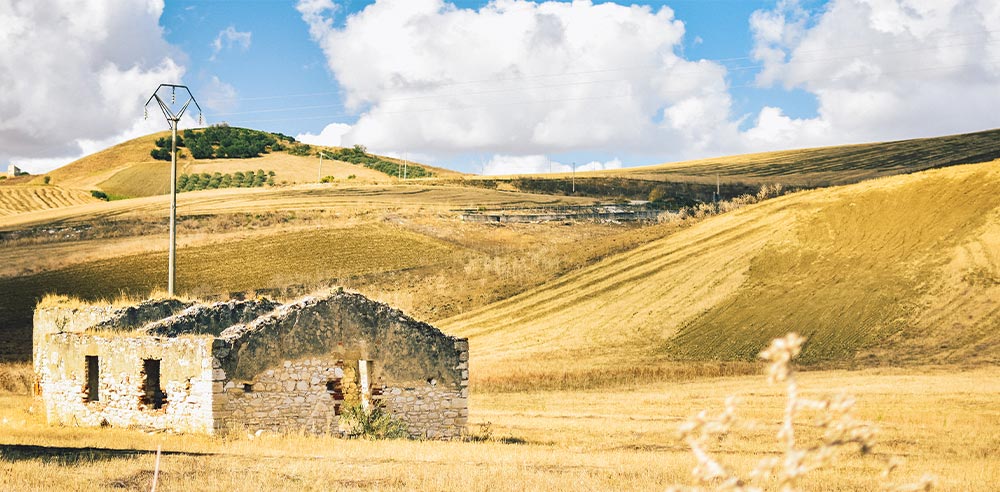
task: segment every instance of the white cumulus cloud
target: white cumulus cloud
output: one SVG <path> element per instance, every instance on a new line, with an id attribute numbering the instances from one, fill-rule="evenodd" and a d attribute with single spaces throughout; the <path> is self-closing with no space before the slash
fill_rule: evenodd
<path id="1" fill-rule="evenodd" d="M 313 37 L 325 53 L 329 67 L 343 91 L 346 105 L 361 115 L 342 138 L 346 144 L 360 143 L 383 153 L 411 149 L 432 154 L 483 152 L 535 155 L 592 149 L 675 150 L 682 144 L 716 147 L 737 135 L 736 124 L 729 119 L 730 97 L 726 90 L 725 69 L 715 62 L 687 60 L 679 54 L 685 28 L 670 9 L 578 1 L 570 3 L 497 0 L 477 9 L 462 9 L 442 0 L 379 0 L 337 23 L 333 22 L 340 9 L 329 0 L 305 0 L 297 6 Z"/>
<path id="2" fill-rule="evenodd" d="M 222 81 L 216 76 L 212 76 L 206 85 L 201 88 L 201 99 L 206 109 L 221 112 L 229 111 L 237 107 L 238 101 L 238 92 L 234 86 Z"/>
<path id="3" fill-rule="evenodd" d="M 304 133 L 295 136 L 296 140 L 307 144 L 338 147 L 345 146 L 342 141 L 343 135 L 351 130 L 351 126 L 346 124 L 338 123 L 331 123 L 324 128 L 318 135 L 309 133 Z"/>
<path id="4" fill-rule="evenodd" d="M 210 59 L 214 61 L 219 53 L 225 48 L 230 49 L 235 46 L 245 51 L 250 47 L 252 39 L 252 32 L 244 32 L 236 30 L 232 25 L 219 32 L 217 36 L 213 41 L 211 45 L 213 52 Z"/>
<path id="5" fill-rule="evenodd" d="M 564 163 L 553 160 L 544 155 L 493 155 L 489 162 L 484 164 L 481 172 L 486 175 L 534 174 L 551 173 L 563 173 L 572 172 L 574 168 L 578 172 L 611 169 L 618 169 L 622 167 L 622 163 L 618 158 L 607 162 L 593 161 L 578 164 L 572 163 Z"/>
<path id="6" fill-rule="evenodd" d="M 179 82 L 185 69 L 177 60 L 181 55 L 165 41 L 158 21 L 163 9 L 162 0 L 36 2 L 29 0 L 12 0 L 0 4 L 0 95 L 0 162 L 12 161 L 32 172 L 40 172 L 81 156 L 86 144 L 124 136 L 134 136 L 155 122 L 142 122 L 142 105 L 159 83 Z"/>
<path id="7" fill-rule="evenodd" d="M 765 107 L 760 113 L 754 126 L 743 134 L 744 145 L 753 150 L 919 137 L 979 130 L 1000 126 L 1000 4 L 993 0 L 832 0 L 819 12 L 806 12 L 796 1 L 782 1 L 776 9 L 755 12 L 750 20 L 756 43 L 752 54 L 765 65 L 757 80 L 762 84 L 802 89 L 816 95 L 819 115 L 811 118 L 792 118 L 776 107 Z"/>

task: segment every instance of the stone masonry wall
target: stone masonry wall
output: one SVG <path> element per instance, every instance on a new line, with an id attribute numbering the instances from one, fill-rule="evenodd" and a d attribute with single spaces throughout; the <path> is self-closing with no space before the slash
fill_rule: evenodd
<path id="1" fill-rule="evenodd" d="M 328 371 L 335 360 L 366 360 L 372 362 L 371 384 L 381 389 L 387 410 L 406 423 L 412 436 L 423 438 L 448 438 L 460 436 L 466 428 L 468 400 L 468 342 L 442 333 L 430 325 L 417 321 L 394 309 L 354 293 L 338 292 L 321 298 L 312 297 L 284 306 L 245 325 L 236 325 L 224 331 L 213 345 L 213 355 L 220 362 L 217 374 L 225 377 L 215 381 L 229 387 L 226 404 L 217 404 L 217 421 L 244 419 L 248 427 L 259 424 L 269 428 L 305 428 L 326 425 L 320 406 L 329 404 L 322 398 L 326 387 L 313 386 L 313 379 L 321 380 L 325 372 L 304 362 L 319 360 Z M 284 416 L 264 417 L 263 401 L 280 401 L 296 409 Z M 243 384 L 253 384 L 255 396 L 230 392 Z M 268 382 L 258 391 L 256 380 L 278 378 Z M 294 386 L 295 391 L 265 389 Z"/>
<path id="2" fill-rule="evenodd" d="M 327 358 L 309 358 L 296 361 L 287 361 L 278 367 L 266 370 L 250 381 L 242 382 L 227 380 L 223 385 L 223 392 L 214 395 L 221 408 L 215 415 L 217 428 L 222 431 L 244 428 L 250 430 L 264 429 L 281 432 L 291 432 L 303 430 L 314 433 L 334 433 L 338 431 L 339 418 L 336 414 L 336 406 L 343 404 L 343 400 L 336 400 L 327 387 L 328 382 L 344 378 L 343 362 Z"/>
<path id="3" fill-rule="evenodd" d="M 216 388 L 223 387 L 215 396 L 216 404 L 215 423 L 218 431 L 266 429 L 281 432 L 338 433 L 341 429 L 338 411 L 345 403 L 343 395 L 335 395 L 327 384 L 336 381 L 340 391 L 358 382 L 345 379 L 345 366 L 349 378 L 355 374 L 356 360 L 316 357 L 292 361 L 285 361 L 280 366 L 266 370 L 250 381 L 216 380 Z M 367 394 L 371 395 L 372 404 L 381 405 L 393 416 L 404 423 L 412 438 L 447 439 L 460 437 L 465 432 L 468 416 L 468 369 L 463 369 L 465 377 L 459 386 L 439 385 L 435 379 L 403 385 L 387 383 L 382 378 L 378 361 L 371 361 Z"/>
<path id="4" fill-rule="evenodd" d="M 47 351 L 37 362 L 42 396 L 49 423 L 86 426 L 136 426 L 184 432 L 212 433 L 214 429 L 212 407 L 213 392 L 211 358 L 211 337 L 190 337 L 167 339 L 63 333 L 48 335 Z M 165 404 L 158 410 L 145 401 L 143 359 L 160 360 L 160 387 L 165 395 Z M 99 367 L 98 401 L 88 401 L 86 359 L 87 355 L 98 357 Z"/>

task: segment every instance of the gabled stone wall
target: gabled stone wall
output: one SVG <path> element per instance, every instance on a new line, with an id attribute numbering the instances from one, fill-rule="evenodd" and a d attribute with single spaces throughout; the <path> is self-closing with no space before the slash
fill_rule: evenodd
<path id="1" fill-rule="evenodd" d="M 39 308 L 35 314 L 35 367 L 50 422 L 77 425 L 139 426 L 186 432 L 222 433 L 235 429 L 336 433 L 341 428 L 340 413 L 348 402 L 348 387 L 357 392 L 356 404 L 381 406 L 404 423 L 412 436 L 423 438 L 453 438 L 464 434 L 468 416 L 468 341 L 447 335 L 392 308 L 359 295 L 342 291 L 281 306 L 265 299 L 190 306 L 176 301 L 150 302 L 119 310 L 104 306 Z M 159 373 L 159 385 L 151 390 L 146 365 L 151 373 Z M 100 378 L 90 379 L 95 366 Z"/>
<path id="2" fill-rule="evenodd" d="M 468 416 L 468 342 L 442 333 L 434 327 L 406 316 L 400 311 L 355 293 L 341 291 L 322 297 L 308 297 L 298 302 L 286 305 L 245 325 L 236 325 L 224 331 L 216 341 L 213 352 L 225 377 L 220 381 L 227 390 L 219 398 L 223 411 L 217 415 L 217 422 L 229 421 L 227 425 L 252 424 L 291 430 L 323 427 L 331 415 L 323 409 L 335 406 L 324 387 L 340 361 L 370 361 L 367 392 L 381 395 L 380 401 L 391 414 L 404 422 L 412 436 L 423 438 L 452 438 L 464 433 Z M 289 410 L 274 418 L 264 417 L 263 401 L 282 401 Z M 254 393 L 239 393 L 247 383 Z"/>

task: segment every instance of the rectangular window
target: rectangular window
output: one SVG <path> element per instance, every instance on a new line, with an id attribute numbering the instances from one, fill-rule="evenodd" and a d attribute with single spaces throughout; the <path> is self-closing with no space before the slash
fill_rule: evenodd
<path id="1" fill-rule="evenodd" d="M 86 388 L 85 386 L 86 402 L 99 401 L 99 361 L 98 356 L 85 356 L 86 368 Z"/>
<path id="2" fill-rule="evenodd" d="M 144 392 L 143 403 L 155 409 L 161 409 L 166 402 L 165 396 L 162 391 L 160 379 L 160 360 L 154 359 L 143 359 L 143 366 L 144 382 L 143 386 Z"/>

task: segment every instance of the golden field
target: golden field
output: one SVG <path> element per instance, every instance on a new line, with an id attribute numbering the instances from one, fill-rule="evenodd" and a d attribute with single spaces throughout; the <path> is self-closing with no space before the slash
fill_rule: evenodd
<path id="1" fill-rule="evenodd" d="M 96 202 L 99 201 L 88 193 L 80 190 L 63 188 L 55 186 L 33 185 L 16 185 L 14 186 L 0 186 L 0 217 L 9 216 L 36 210 L 46 210 Z"/>
<path id="2" fill-rule="evenodd" d="M 648 383 L 590 390 L 487 393 L 474 390 L 470 405 L 470 432 L 478 439 L 486 438 L 482 425 L 489 424 L 491 439 L 470 442 L 356 441 L 304 435 L 215 438 L 191 435 L 149 434 L 127 429 L 93 429 L 46 426 L 38 404 L 27 396 L 0 395 L 0 487 L 10 490 L 148 490 L 152 482 L 157 445 L 163 448 L 158 490 L 216 490 L 220 491 L 368 489 L 387 490 L 661 490 L 672 484 L 692 484 L 691 470 L 696 461 L 676 433 L 680 423 L 700 410 L 719 411 L 726 396 L 737 395 L 740 424 L 732 435 L 711 446 L 725 465 L 746 471 L 759 459 L 780 451 L 774 435 L 785 402 L 780 388 L 767 385 L 761 375 L 742 376 Z M 803 490 L 861 491 L 882 489 L 882 484 L 912 483 L 928 473 L 936 478 L 936 490 L 989 491 L 1000 481 L 1000 372 L 996 367 L 968 370 L 952 367 L 806 372 L 798 377 L 805 396 L 845 391 L 857 397 L 856 416 L 875 423 L 879 429 L 872 455 L 844 449 L 834 467 L 808 475 Z M 880 476 L 890 455 L 904 458 L 904 463 L 885 481 Z M 810 442 L 808 419 L 801 426 L 803 444 Z"/>

